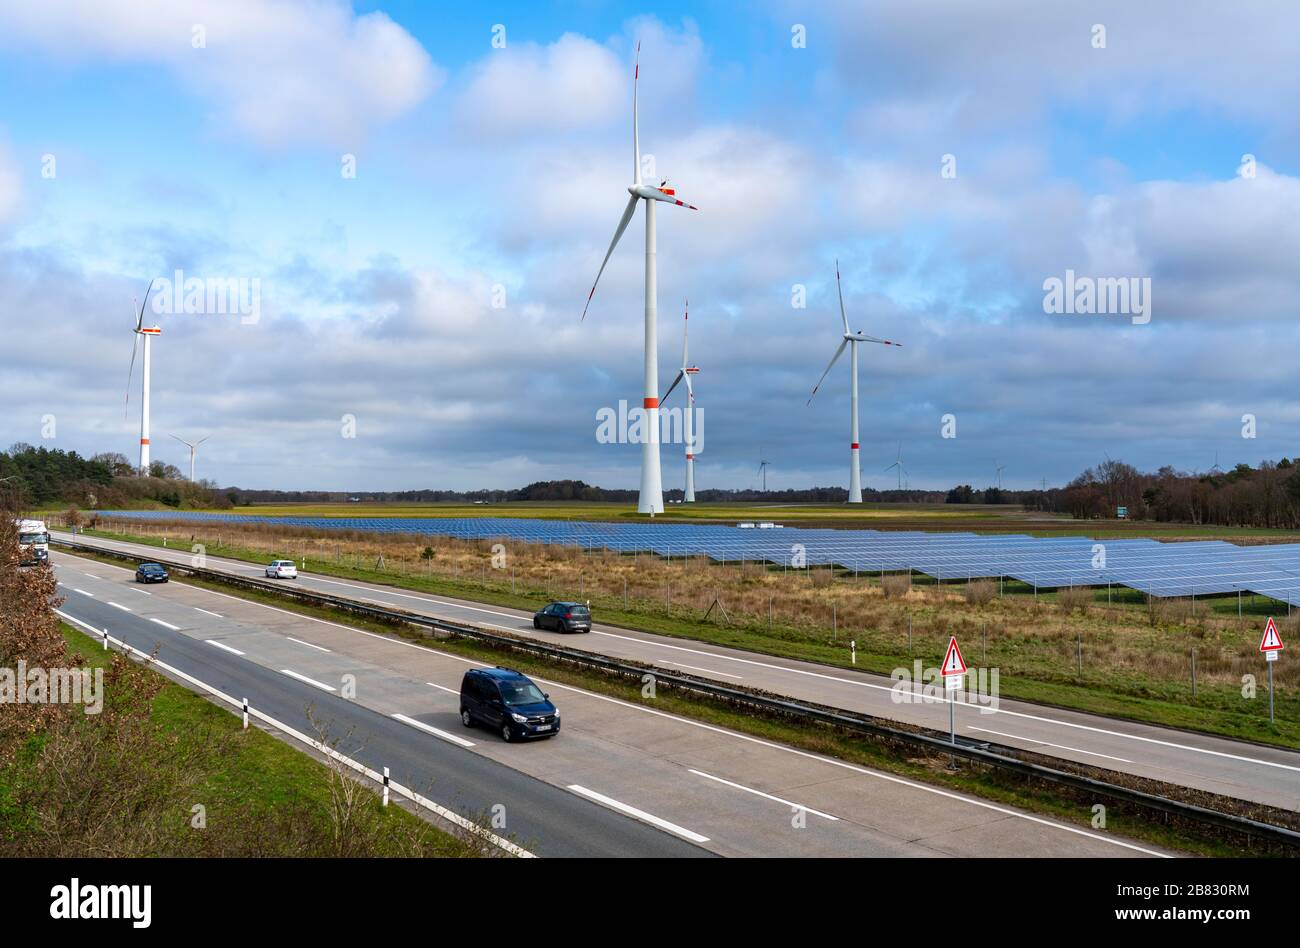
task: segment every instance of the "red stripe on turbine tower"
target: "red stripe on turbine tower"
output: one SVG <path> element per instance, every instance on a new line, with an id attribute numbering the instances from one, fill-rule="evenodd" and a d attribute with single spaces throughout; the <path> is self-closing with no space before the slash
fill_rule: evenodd
<path id="1" fill-rule="evenodd" d="M 854 442 L 852 443 L 851 444 L 851 449 L 856 450 L 860 449 L 859 448 L 859 443 L 855 442 Z"/>
<path id="2" fill-rule="evenodd" d="M 147 438 L 140 438 L 140 444 L 144 445 L 148 445 L 152 442 Z"/>
<path id="3" fill-rule="evenodd" d="M 658 398 L 654 398 L 646 397 L 643 403 L 643 407 L 646 409 L 659 408 L 659 402 Z"/>

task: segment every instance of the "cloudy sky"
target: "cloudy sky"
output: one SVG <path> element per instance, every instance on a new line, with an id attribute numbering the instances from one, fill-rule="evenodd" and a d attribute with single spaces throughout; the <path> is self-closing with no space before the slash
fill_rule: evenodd
<path id="1" fill-rule="evenodd" d="M 155 456 L 181 464 L 184 451 L 167 436 L 204 437 L 199 475 L 246 487 L 373 489 L 506 487 L 567 476 L 610 487 L 636 487 L 639 448 L 597 443 L 597 411 L 641 398 L 643 234 L 640 215 L 615 252 L 584 323 L 581 308 L 628 195 L 632 56 L 641 41 L 641 148 L 697 211 L 659 206 L 660 375 L 665 388 L 680 360 L 682 300 L 690 298 L 691 353 L 705 426 L 697 486 L 754 487 L 759 453 L 771 462 L 769 487 L 847 484 L 849 431 L 847 358 L 808 407 L 807 396 L 840 340 L 833 267 L 839 258 L 851 327 L 905 346 L 862 348 L 863 484 L 883 488 L 900 441 L 913 488 L 990 483 L 996 459 L 1014 488 L 1061 482 L 1108 454 L 1149 469 L 1167 463 L 1189 470 L 1300 454 L 1296 360 L 1300 241 L 1300 6 L 1279 1 L 1046 4 L 1036 0 L 711 3 L 522 3 L 451 15 L 419 2 L 349 4 L 340 0 L 0 0 L 0 387 L 0 445 L 18 441 L 89 452 L 138 452 L 139 365 L 125 415 L 133 304 L 154 277 L 257 281 L 257 314 L 161 312 L 153 368 Z M 1150 280 L 1151 316 L 1044 313 L 1045 280 L 1077 276 Z M 681 486 L 680 448 L 664 448 L 664 486 Z M 957 438 L 940 437 L 944 414 L 955 415 Z"/>

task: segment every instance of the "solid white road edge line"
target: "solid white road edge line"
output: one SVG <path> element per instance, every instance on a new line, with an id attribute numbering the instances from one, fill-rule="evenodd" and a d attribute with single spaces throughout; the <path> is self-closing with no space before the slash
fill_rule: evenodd
<path id="1" fill-rule="evenodd" d="M 656 816 L 579 785 L 574 784 L 567 787 L 570 791 L 580 795 L 639 820 L 697 843 L 709 842 L 709 838 Z"/>
<path id="2" fill-rule="evenodd" d="M 536 858 L 533 853 L 485 829 L 476 823 L 396 782 L 389 780 L 390 790 L 401 795 L 451 823 L 484 839 L 512 855 L 525 858 Z M 134 648 L 128 644 L 61 610 L 53 610 L 63 618 L 82 627 L 97 637 L 107 637 L 110 643 L 183 680 L 198 687 L 242 712 L 243 702 L 226 695 L 210 685 Z M 250 706 L 249 714 L 327 756 L 342 763 L 376 783 L 383 783 L 384 775 Z"/>
<path id="3" fill-rule="evenodd" d="M 691 768 L 689 772 L 699 776 L 754 795 L 783 804 L 793 809 L 810 813 L 830 821 L 839 821 L 839 818 L 804 805 L 792 802 L 740 784 Z"/>

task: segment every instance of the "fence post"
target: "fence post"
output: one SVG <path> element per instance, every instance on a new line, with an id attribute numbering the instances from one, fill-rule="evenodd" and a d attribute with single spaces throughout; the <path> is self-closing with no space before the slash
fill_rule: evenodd
<path id="1" fill-rule="evenodd" d="M 389 804 L 389 796 L 390 774 L 389 767 L 385 766 L 383 769 L 383 800 L 382 805 L 386 808 Z"/>
<path id="2" fill-rule="evenodd" d="M 1194 646 L 1191 650 L 1191 672 L 1192 694 L 1194 700 L 1197 696 L 1197 685 L 1196 662 L 1196 650 Z"/>
<path id="3" fill-rule="evenodd" d="M 1079 632 L 1077 640 L 1077 664 L 1078 674 L 1081 678 L 1082 672 L 1082 636 Z"/>
<path id="4" fill-rule="evenodd" d="M 242 699 L 242 725 L 244 730 L 247 730 L 249 725 L 249 707 L 247 698 L 246 697 Z"/>

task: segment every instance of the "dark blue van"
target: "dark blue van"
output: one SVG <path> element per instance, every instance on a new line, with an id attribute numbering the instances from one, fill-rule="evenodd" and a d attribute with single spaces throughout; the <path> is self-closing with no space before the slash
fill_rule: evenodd
<path id="1" fill-rule="evenodd" d="M 560 729 L 560 713 L 534 682 L 518 671 L 499 667 L 487 669 L 470 669 L 463 677 L 460 693 L 460 711 L 462 722 L 467 728 L 478 723 L 497 731 L 506 742 L 557 735 Z"/>

